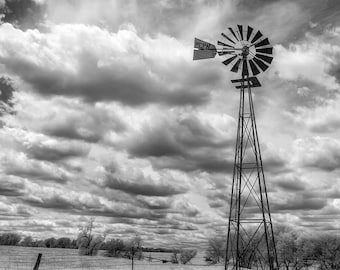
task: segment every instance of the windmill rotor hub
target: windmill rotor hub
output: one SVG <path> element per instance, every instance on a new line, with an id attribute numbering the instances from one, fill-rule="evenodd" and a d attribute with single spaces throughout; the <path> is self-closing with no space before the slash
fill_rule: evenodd
<path id="1" fill-rule="evenodd" d="M 250 52 L 249 51 L 249 47 L 247 46 L 243 46 L 242 51 L 242 56 L 245 58 L 248 56 Z"/>

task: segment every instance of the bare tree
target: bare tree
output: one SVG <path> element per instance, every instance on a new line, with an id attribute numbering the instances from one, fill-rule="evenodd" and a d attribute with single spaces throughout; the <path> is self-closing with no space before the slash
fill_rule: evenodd
<path id="1" fill-rule="evenodd" d="M 219 263 L 220 262 L 224 259 L 225 253 L 225 242 L 226 242 L 224 238 L 220 238 L 217 237 L 209 239 L 208 243 L 208 247 L 206 251 L 206 254 L 205 259 L 208 263 L 213 264 Z"/>
<path id="2" fill-rule="evenodd" d="M 336 270 L 340 269 L 340 238 L 337 236 L 327 235 L 323 235 L 316 239 L 315 238 L 314 252 L 313 252 L 316 260 L 320 263 L 320 270 Z"/>
<path id="3" fill-rule="evenodd" d="M 130 243 L 130 245 L 132 249 L 132 257 L 133 255 L 136 259 L 141 260 L 143 259 L 143 254 L 142 249 L 143 241 L 140 235 L 136 234 L 132 239 Z"/>
<path id="4" fill-rule="evenodd" d="M 105 234 L 104 236 L 95 236 L 93 233 L 93 228 L 94 218 L 91 218 L 86 225 L 80 228 L 80 232 L 77 239 L 77 243 L 79 250 L 79 254 L 82 255 L 91 256 L 95 256 L 97 253 L 105 238 Z"/>
<path id="5" fill-rule="evenodd" d="M 124 243 L 121 239 L 111 239 L 111 240 L 106 242 L 106 251 L 104 255 L 110 257 L 118 257 L 122 256 L 122 252 L 127 249 Z"/>
<path id="6" fill-rule="evenodd" d="M 179 263 L 178 254 L 179 253 L 178 250 L 173 250 L 171 257 L 171 261 L 173 264 L 177 264 Z"/>
<path id="7" fill-rule="evenodd" d="M 182 249 L 184 250 L 180 250 L 180 261 L 183 265 L 184 264 L 190 263 L 190 262 L 197 254 L 197 250 L 186 250 Z"/>
<path id="8" fill-rule="evenodd" d="M 286 269 L 287 270 L 289 270 L 291 266 L 295 268 L 295 269 L 299 269 L 302 268 L 303 264 L 301 262 L 297 246 L 297 238 L 295 234 L 293 233 L 285 232 L 287 233 L 283 233 L 278 237 L 277 248 L 280 264 L 283 264 Z"/>

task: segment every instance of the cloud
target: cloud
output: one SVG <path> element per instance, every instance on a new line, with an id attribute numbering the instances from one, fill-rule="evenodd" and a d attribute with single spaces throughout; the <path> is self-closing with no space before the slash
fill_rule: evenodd
<path id="1" fill-rule="evenodd" d="M 129 194 L 137 195 L 150 196 L 157 196 L 161 197 L 172 196 L 178 194 L 185 193 L 188 189 L 187 183 L 184 180 L 181 184 L 180 179 L 176 179 L 176 174 L 172 174 L 165 171 L 164 172 L 160 171 L 157 172 L 152 170 L 151 172 L 147 173 L 143 169 L 136 167 L 133 169 L 123 166 L 119 164 L 111 164 L 111 166 L 106 168 L 104 179 L 100 182 L 102 187 L 111 189 L 123 191 Z"/>
<path id="2" fill-rule="evenodd" d="M 24 153 L 8 152 L 2 156 L 2 165 L 6 174 L 31 179 L 47 181 L 51 181 L 63 184 L 70 180 L 72 178 L 72 174 L 56 165 L 52 163 L 44 161 L 40 161 L 29 159 Z"/>
<path id="3" fill-rule="evenodd" d="M 331 76 L 328 72 L 332 64 L 333 58 L 330 56 L 336 52 L 337 48 L 324 43 L 320 43 L 318 39 L 311 37 L 306 43 L 290 45 L 288 49 L 285 48 L 281 45 L 275 46 L 276 55 L 275 56 L 274 68 L 277 70 L 279 77 L 289 80 L 293 80 L 306 79 L 317 84 L 324 86 L 327 90 L 331 90 L 337 88 L 337 84 L 335 77 Z"/>
<path id="4" fill-rule="evenodd" d="M 186 192 L 186 189 L 180 186 L 179 187 L 175 187 L 165 183 L 163 184 L 155 184 L 152 179 L 147 179 L 146 181 L 142 179 L 134 179 L 131 181 L 118 179 L 109 175 L 108 175 L 104 185 L 109 188 L 114 189 L 121 190 L 131 194 L 134 194 L 148 196 L 170 196 Z M 170 180 L 169 178 L 166 180 Z"/>
<path id="5" fill-rule="evenodd" d="M 186 171 L 196 170 L 219 171 L 229 170 L 233 160 L 228 160 L 229 153 L 226 154 L 234 144 L 232 133 L 236 127 L 234 121 L 230 116 L 204 113 L 190 114 L 185 114 L 177 115 L 173 114 L 165 116 L 155 117 L 152 122 L 146 122 L 141 129 L 132 135 L 128 141 L 127 146 L 129 152 L 132 156 L 145 157 L 149 157 L 153 164 L 158 168 L 171 168 Z"/>
<path id="6" fill-rule="evenodd" d="M 93 104 L 83 103 L 76 99 L 68 99 L 61 97 L 45 99 L 39 96 L 26 93 L 20 93 L 20 97 L 17 98 L 16 113 L 15 118 L 6 119 L 7 125 L 14 126 L 18 129 L 28 129 L 37 133 L 42 133 L 48 136 L 43 137 L 46 138 L 50 136 L 62 138 L 65 140 L 58 140 L 66 143 L 67 139 L 71 139 L 74 144 L 85 146 L 84 142 L 75 142 L 79 140 L 91 143 L 95 143 L 104 140 L 109 133 L 118 134 L 124 132 L 126 128 L 123 115 L 124 111 L 115 104 L 106 105 L 101 103 Z"/>
<path id="7" fill-rule="evenodd" d="M 282 203 L 277 203 L 279 202 L 272 201 L 271 205 L 271 209 L 275 211 L 285 211 L 310 210 L 320 210 L 327 206 L 327 200 L 325 199 L 319 199 L 315 198 L 311 199 L 302 198 L 298 196 L 294 197 L 296 198 L 291 198 L 287 200 Z"/>
<path id="8" fill-rule="evenodd" d="M 24 195 L 25 187 L 26 186 L 23 180 L 13 177 L 9 176 L 7 177 L 2 177 L 2 180 L 0 184 L 0 192 L 1 196 L 12 197 L 16 197 Z"/>
<path id="9" fill-rule="evenodd" d="M 196 82 L 187 82 L 185 74 L 196 72 L 208 81 L 216 78 L 215 74 L 207 69 L 201 70 L 195 69 L 190 60 L 191 50 L 183 45 L 175 39 L 164 35 L 159 35 L 155 38 L 147 37 L 141 38 L 132 30 L 121 30 L 116 33 L 111 33 L 96 26 L 74 25 L 57 25 L 51 26 L 50 32 L 43 33 L 36 30 L 29 30 L 25 32 L 14 28 L 9 24 L 3 24 L 0 28 L 0 32 L 7 37 L 0 40 L 0 60 L 11 71 L 33 86 L 33 89 L 43 95 L 61 95 L 79 97 L 88 102 L 115 100 L 133 106 L 149 103 L 161 103 L 170 105 L 181 106 L 189 104 L 198 105 L 206 103 L 209 99 L 209 92 Z"/>
<path id="10" fill-rule="evenodd" d="M 295 161 L 299 164 L 306 167 L 330 171 L 336 170 L 340 165 L 340 142 L 333 138 L 323 137 L 315 136 L 317 137 L 303 138 L 295 140 L 294 145 Z"/>
<path id="11" fill-rule="evenodd" d="M 31 206 L 46 209 L 52 209 L 59 212 L 61 211 L 65 213 L 83 215 L 108 217 L 131 218 L 140 218 L 153 220 L 157 220 L 165 217 L 166 214 L 145 208 L 138 207 L 137 205 L 114 201 L 110 201 L 103 197 L 90 194 L 91 193 L 84 192 L 66 191 L 61 189 L 44 187 L 45 188 L 37 188 L 37 185 L 31 185 L 30 189 L 36 188 L 34 195 L 32 193 L 28 193 L 25 197 L 21 198 L 21 201 Z"/>
<path id="12" fill-rule="evenodd" d="M 3 140 L 9 140 L 13 144 L 17 146 L 20 150 L 26 153 L 29 158 L 33 159 L 49 161 L 58 161 L 74 157 L 85 157 L 89 154 L 90 146 L 82 142 L 76 141 L 70 141 L 59 139 L 51 138 L 41 134 L 28 131 L 16 128 L 11 128 L 6 126 L 0 131 L 0 135 Z"/>
<path id="13" fill-rule="evenodd" d="M 306 183 L 299 179 L 300 178 L 296 176 L 291 174 L 287 174 L 289 175 L 282 175 L 278 176 L 275 185 L 276 183 L 276 186 L 288 192 L 298 192 L 307 189 Z"/>
<path id="14" fill-rule="evenodd" d="M 3 0 L 4 1 L 0 1 L 0 12 L 2 15 L 1 21 L 10 23 L 14 25 L 23 29 L 34 28 L 38 26 L 43 20 L 45 9 L 44 0 L 11 0 L 7 1 Z"/>

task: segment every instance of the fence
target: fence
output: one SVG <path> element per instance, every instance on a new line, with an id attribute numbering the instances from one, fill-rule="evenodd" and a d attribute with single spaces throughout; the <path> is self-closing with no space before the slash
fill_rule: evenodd
<path id="1" fill-rule="evenodd" d="M 105 257 L 100 255 L 91 257 L 91 256 L 78 256 L 78 250 L 66 249 L 30 248 L 24 247 L 0 246 L 0 270 L 30 270 L 34 269 L 39 252 L 42 254 L 38 270 L 110 270 L 160 270 L 201 270 L 205 269 L 218 270 L 224 269 L 223 265 L 207 266 L 204 260 L 204 254 L 197 254 L 197 257 L 193 259 L 191 264 L 186 265 L 178 264 L 172 264 L 170 261 L 171 254 L 153 253 L 144 253 L 144 260 L 132 260 L 121 258 L 117 258 Z"/>
<path id="2" fill-rule="evenodd" d="M 185 265 L 181 264 L 172 264 L 170 261 L 171 254 L 167 253 L 144 253 L 144 260 L 132 260 L 121 258 L 115 258 L 105 257 L 100 255 L 91 257 L 92 256 L 79 256 L 77 250 L 67 249 L 30 248 L 24 247 L 16 247 L 0 246 L 0 270 L 32 270 L 36 265 L 38 254 L 42 254 L 39 266 L 38 270 L 122 270 L 224 270 L 224 264 L 214 265 L 207 265 L 204 259 L 204 254 L 198 253 L 196 257 L 190 263 Z M 314 266 L 305 267 L 304 270 L 316 270 L 317 268 L 314 264 Z M 284 267 L 279 269 L 285 269 Z"/>

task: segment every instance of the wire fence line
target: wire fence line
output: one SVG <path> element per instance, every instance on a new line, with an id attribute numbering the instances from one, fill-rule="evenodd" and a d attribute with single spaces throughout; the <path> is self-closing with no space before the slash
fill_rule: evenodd
<path id="1" fill-rule="evenodd" d="M 39 253 L 43 253 L 40 261 L 39 270 L 65 270 L 69 269 L 82 270 L 104 270 L 108 269 L 117 270 L 155 270 L 159 269 L 168 270 L 198 270 L 203 269 L 220 270 L 224 269 L 223 265 L 218 265 L 210 266 L 205 263 L 203 255 L 197 254 L 198 256 L 190 263 L 186 265 L 180 264 L 171 264 L 171 254 L 153 253 L 144 253 L 144 260 L 138 260 L 135 258 L 132 265 L 132 260 L 123 258 L 104 257 L 100 255 L 96 256 L 78 256 L 78 250 L 66 249 L 29 248 L 21 247 L 10 247 L 0 246 L 0 270 L 33 270 Z"/>

